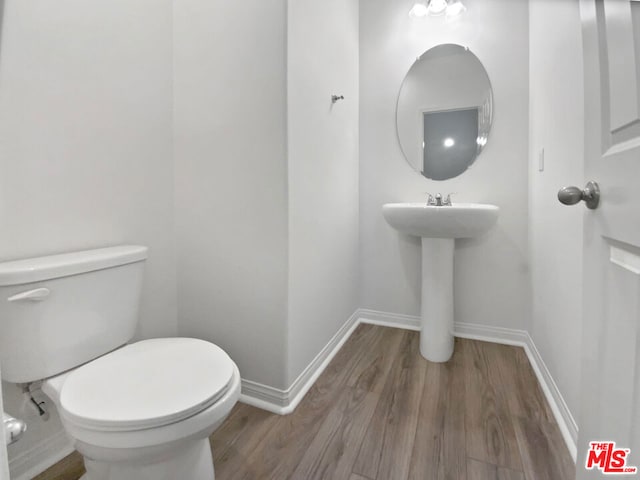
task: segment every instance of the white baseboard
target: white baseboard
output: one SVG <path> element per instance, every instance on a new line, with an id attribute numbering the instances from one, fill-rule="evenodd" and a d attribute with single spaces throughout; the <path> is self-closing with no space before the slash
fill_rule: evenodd
<path id="1" fill-rule="evenodd" d="M 302 399 L 358 325 L 359 310 L 356 310 L 305 369 L 301 373 L 288 389 L 282 390 L 247 380 L 242 380 L 242 393 L 240 398 L 241 402 L 281 415 L 285 415 L 293 412 Z"/>
<path id="2" fill-rule="evenodd" d="M 397 314 L 372 310 L 366 309 L 359 309 L 358 313 L 359 323 L 363 323 L 383 326 L 388 327 L 392 327 L 418 331 L 420 330 L 420 317 L 402 314 Z"/>
<path id="3" fill-rule="evenodd" d="M 286 410 L 290 403 L 288 398 L 287 391 L 279 389 L 255 382 L 243 379 L 241 382 L 241 393 L 239 401 L 246 404 L 274 413 L 282 415 L 287 414 Z"/>
<path id="4" fill-rule="evenodd" d="M 11 458 L 9 465 L 12 480 L 29 480 L 36 476 L 55 464 L 74 451 L 73 445 L 64 431 L 60 430 L 53 435 L 41 440 L 32 447 Z"/>
<path id="5" fill-rule="evenodd" d="M 565 442 L 575 463 L 577 456 L 578 426 L 553 378 L 539 352 L 530 334 L 524 330 L 508 329 L 504 328 L 463 323 L 456 323 L 454 327 L 455 336 L 460 337 L 523 347 L 557 422 Z"/>
<path id="6" fill-rule="evenodd" d="M 248 404 L 279 414 L 291 413 L 346 340 L 360 323 L 364 323 L 413 330 L 420 330 L 420 317 L 365 309 L 358 309 L 303 372 L 288 390 L 280 390 L 253 382 L 243 380 L 241 401 Z M 456 337 L 472 339 L 523 347 L 550 406 L 570 453 L 575 461 L 577 454 L 577 446 L 578 426 L 532 339 L 527 331 L 490 326 L 456 322 L 454 326 L 454 333 Z"/>
<path id="7" fill-rule="evenodd" d="M 454 335 L 457 337 L 490 342 L 524 347 L 527 343 L 529 337 L 527 332 L 523 330 L 510 329 L 499 327 L 472 324 L 466 323 L 456 322 L 454 326 Z"/>
<path id="8" fill-rule="evenodd" d="M 575 462 L 576 461 L 577 449 L 578 426 L 555 382 L 528 332 L 523 330 L 456 322 L 454 326 L 454 335 L 458 337 L 523 347 L 558 424 L 564 440 Z M 361 309 L 360 322 L 415 330 L 419 330 L 420 317 Z"/>
<path id="9" fill-rule="evenodd" d="M 561 431 L 565 442 L 575 463 L 577 459 L 577 452 L 578 426 L 552 376 L 542 358 L 532 338 L 527 331 L 527 342 L 524 346 L 525 351 L 530 362 Z"/>

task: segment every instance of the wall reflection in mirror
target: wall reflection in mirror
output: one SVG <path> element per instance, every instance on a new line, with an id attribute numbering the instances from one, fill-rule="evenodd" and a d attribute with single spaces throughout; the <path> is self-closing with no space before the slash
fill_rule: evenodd
<path id="1" fill-rule="evenodd" d="M 493 111 L 493 96 L 489 78 L 480 60 L 467 48 L 452 44 L 444 44 L 430 49 L 417 59 L 407 74 L 401 87 L 398 99 L 396 115 L 398 140 L 405 157 L 412 167 L 426 177 L 435 180 L 444 180 L 458 176 L 467 170 L 481 153 L 487 142 L 491 127 Z"/>

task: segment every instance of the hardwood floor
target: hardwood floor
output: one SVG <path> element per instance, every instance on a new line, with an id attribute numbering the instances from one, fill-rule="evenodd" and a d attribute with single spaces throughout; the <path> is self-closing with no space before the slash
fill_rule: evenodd
<path id="1" fill-rule="evenodd" d="M 345 480 L 567 480 L 575 478 L 575 468 L 534 374 L 521 348 L 476 341 L 456 339 L 455 355 L 447 364 L 429 363 L 419 355 L 419 333 L 360 324 L 291 416 L 279 416 L 242 404 L 236 406 L 227 420 L 211 437 L 217 480 L 309 480 L 322 479 Z M 73 454 L 35 478 L 39 480 L 77 480 L 84 471 L 79 454 Z"/>

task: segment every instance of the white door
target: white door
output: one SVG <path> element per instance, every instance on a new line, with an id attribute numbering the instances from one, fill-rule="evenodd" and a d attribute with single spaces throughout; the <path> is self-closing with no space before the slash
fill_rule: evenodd
<path id="1" fill-rule="evenodd" d="M 593 469 L 587 471 L 585 463 L 590 442 L 616 442 L 616 448 L 630 449 L 627 466 L 640 466 L 640 87 L 640 2 L 625 0 L 580 0 L 585 70 L 585 179 L 597 182 L 601 190 L 600 206 L 594 210 L 584 209 L 584 203 L 570 208 L 580 208 L 585 214 L 584 255 L 584 313 L 582 339 L 582 389 L 577 467 L 577 479 L 606 478 L 600 466 L 605 463 L 614 468 L 620 465 L 620 453 L 611 461 L 607 461 L 604 445 L 594 451 Z"/>

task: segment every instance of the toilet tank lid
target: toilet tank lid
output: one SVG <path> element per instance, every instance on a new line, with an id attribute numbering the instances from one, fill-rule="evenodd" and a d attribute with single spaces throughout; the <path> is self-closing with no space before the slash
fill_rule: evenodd
<path id="1" fill-rule="evenodd" d="M 142 261 L 147 258 L 148 247 L 143 246 L 127 245 L 88 250 L 5 262 L 0 263 L 0 286 L 7 286 L 31 283 L 55 278 L 59 278 L 84 273 Z"/>

